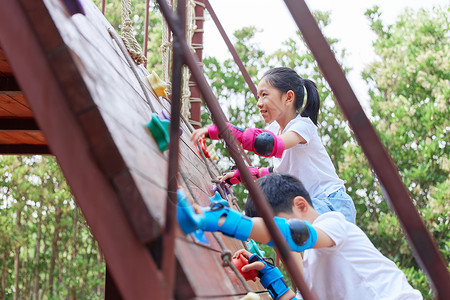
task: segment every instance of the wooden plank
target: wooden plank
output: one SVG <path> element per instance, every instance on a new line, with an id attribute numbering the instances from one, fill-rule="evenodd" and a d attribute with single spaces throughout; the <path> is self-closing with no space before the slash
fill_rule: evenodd
<path id="1" fill-rule="evenodd" d="M 29 101 L 39 125 L 49 138 L 49 144 L 57 158 L 79 205 L 104 255 L 116 284 L 125 299 L 148 299 L 149 292 L 157 298 L 165 299 L 169 298 L 158 275 L 158 270 L 149 255 L 145 246 L 139 243 L 125 217 L 114 189 L 110 182 L 101 172 L 78 122 L 66 102 L 66 89 L 55 84 L 58 80 L 47 62 L 48 54 L 41 48 L 43 44 L 48 46 L 53 43 L 38 42 L 35 30 L 41 31 L 41 24 L 48 24 L 49 17 L 46 9 L 41 1 L 29 1 L 5 0 L 0 3 L 0 40 L 12 66 L 17 71 L 16 78 L 30 97 Z M 59 36 L 58 32 L 53 27 L 43 26 L 42 36 Z M 27 7 L 22 10 L 22 5 Z"/>
<path id="2" fill-rule="evenodd" d="M 20 144 L 37 145 L 46 145 L 46 142 L 41 132 L 36 133 L 20 132 L 0 132 L 0 144 L 5 144 L 16 145 Z"/>
<path id="3" fill-rule="evenodd" d="M 188 278 L 189 279 L 197 297 L 206 298 L 210 298 L 224 296 L 238 295 L 243 296 L 247 293 L 244 287 L 233 271 L 230 268 L 222 266 L 221 252 L 212 252 L 205 248 L 182 239 L 176 238 L 176 255 L 184 272 L 189 274 Z M 247 282 L 252 289 L 256 292 L 261 292 L 266 291 L 257 283 Z"/>
<path id="4" fill-rule="evenodd" d="M 26 106 L 22 103 L 18 101 L 11 95 L 4 94 L 0 94 L 0 106 L 4 111 L 0 111 L 0 117 L 7 116 L 28 117 L 32 117 L 33 115 L 31 110 Z"/>

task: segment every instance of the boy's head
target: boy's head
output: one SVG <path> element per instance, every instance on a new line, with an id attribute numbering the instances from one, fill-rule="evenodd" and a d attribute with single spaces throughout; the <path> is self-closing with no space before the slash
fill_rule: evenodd
<path id="1" fill-rule="evenodd" d="M 313 207 L 309 194 L 306 190 L 301 182 L 296 178 L 288 174 L 278 173 L 273 173 L 259 179 L 257 181 L 260 188 L 272 208 L 274 215 L 277 215 L 281 213 L 289 214 L 293 214 L 293 198 L 300 197 L 304 198 L 309 205 Z M 245 207 L 245 214 L 250 217 L 258 217 L 259 215 L 256 210 L 253 200 L 249 195 Z"/>

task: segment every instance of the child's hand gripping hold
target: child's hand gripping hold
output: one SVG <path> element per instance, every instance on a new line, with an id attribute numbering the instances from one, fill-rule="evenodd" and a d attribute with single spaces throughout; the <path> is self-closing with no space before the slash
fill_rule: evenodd
<path id="1" fill-rule="evenodd" d="M 222 182 L 225 182 L 230 185 L 233 185 L 242 182 L 242 180 L 240 176 L 240 171 L 236 168 L 235 168 L 230 171 L 217 178 Z M 265 176 L 271 173 L 273 173 L 273 167 L 268 167 L 270 168 L 264 167 L 263 168 L 253 167 L 249 166 L 248 169 L 253 176 L 257 179 L 261 177 Z"/>
<path id="2" fill-rule="evenodd" d="M 253 254 L 244 249 L 241 249 L 236 252 L 233 257 L 234 258 L 241 256 L 248 260 L 248 264 L 243 266 L 240 271 L 245 273 L 254 270 L 258 271 L 257 275 L 260 281 L 264 288 L 268 290 L 272 298 L 276 300 L 280 299 L 296 299 L 294 293 L 287 285 L 283 278 L 284 276 L 278 268 L 274 266 L 273 262 L 269 262 L 267 258 L 263 258 L 255 254 Z"/>

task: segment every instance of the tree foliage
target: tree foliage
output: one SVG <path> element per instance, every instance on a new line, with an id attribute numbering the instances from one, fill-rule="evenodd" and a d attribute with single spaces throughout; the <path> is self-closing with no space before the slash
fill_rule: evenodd
<path id="1" fill-rule="evenodd" d="M 366 67 L 362 77 L 368 82 L 373 124 L 396 165 L 403 181 L 426 224 L 427 228 L 433 235 L 447 263 L 450 257 L 448 237 L 450 235 L 449 226 L 450 207 L 449 156 L 448 132 L 450 128 L 448 107 L 450 103 L 449 66 L 449 27 L 448 18 L 449 6 L 428 11 L 421 9 L 417 11 L 407 10 L 399 16 L 395 24 L 387 25 L 382 22 L 381 13 L 377 6 L 365 12 L 373 31 L 378 37 L 373 46 L 378 59 Z M 423 275 L 412 257 L 410 248 L 406 241 L 396 218 L 382 199 L 382 194 L 376 181 L 371 181 L 371 185 L 359 186 L 362 192 L 372 195 L 365 200 L 369 210 L 365 213 L 366 220 L 364 228 L 383 253 L 395 261 L 402 268 L 407 271 L 409 278 L 426 296 L 430 297 L 430 290 Z M 348 170 L 354 169 L 362 162 L 361 155 L 349 151 L 347 158 Z M 363 181 L 370 183 L 369 179 Z"/>
<path id="2" fill-rule="evenodd" d="M 90 299 L 102 297 L 103 293 L 105 266 L 97 245 L 75 202 L 54 158 L 37 156 L 0 156 L 0 187 L 0 244 L 1 278 L 0 299 Z"/>
<path id="3" fill-rule="evenodd" d="M 371 119 L 383 142 L 398 167 L 399 172 L 428 228 L 433 235 L 446 260 L 449 261 L 449 174 L 449 149 L 448 145 L 449 117 L 449 75 L 448 8 L 414 12 L 407 9 L 392 26 L 383 24 L 380 11 L 375 7 L 366 13 L 377 39 L 373 46 L 378 58 L 366 68 L 363 77 L 370 86 Z M 314 59 L 304 44 L 295 39 L 288 39 L 277 52 L 270 54 L 264 53 L 253 40 L 258 32 L 257 28 L 244 28 L 235 32 L 235 46 L 254 81 L 266 70 L 275 66 L 287 66 L 293 68 L 303 77 L 311 79 L 317 83 L 322 105 L 319 117 L 319 130 L 324 144 L 339 174 L 346 182 L 346 187 L 357 207 L 357 223 L 368 235 L 378 249 L 403 269 L 412 285 L 421 290 L 426 298 L 433 297 L 427 280 L 415 261 L 395 214 L 390 210 L 384 198 L 378 182 L 354 137 L 340 113 L 329 88 L 322 76 Z M 231 123 L 245 127 L 253 126 L 264 127 L 256 108 L 256 101 L 251 94 L 234 62 L 230 59 L 220 63 L 216 58 L 205 58 L 205 70 L 221 105 Z M 225 172 L 232 164 L 221 143 L 217 143 L 221 159 L 221 166 Z M 329 13 L 316 12 L 315 16 L 322 28 L 329 24 Z M 343 61 L 346 53 L 336 51 L 337 39 L 327 38 L 337 57 Z M 234 188 L 240 200 L 247 198 L 245 189 L 241 185 Z M 268 161 L 253 156 L 249 153 L 254 165 L 269 165 Z M 201 118 L 204 124 L 212 123 L 206 110 Z M 271 248 L 262 247 L 270 254 Z"/>

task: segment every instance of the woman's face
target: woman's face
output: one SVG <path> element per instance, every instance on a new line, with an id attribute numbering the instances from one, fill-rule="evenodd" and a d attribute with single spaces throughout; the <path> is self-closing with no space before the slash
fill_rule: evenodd
<path id="1" fill-rule="evenodd" d="M 283 113 L 285 109 L 283 101 L 283 96 L 284 96 L 280 90 L 274 87 L 265 80 L 263 78 L 258 85 L 257 89 L 257 93 L 258 97 L 257 106 L 263 118 L 266 123 L 270 123 L 278 119 Z"/>

